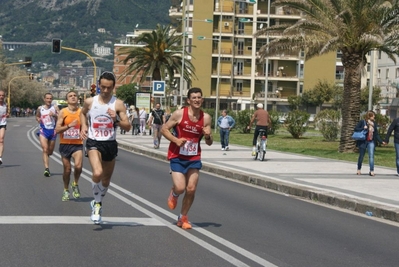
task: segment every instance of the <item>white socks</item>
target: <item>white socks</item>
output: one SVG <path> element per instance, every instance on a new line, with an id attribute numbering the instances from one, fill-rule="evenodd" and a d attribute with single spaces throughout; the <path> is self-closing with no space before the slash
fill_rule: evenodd
<path id="1" fill-rule="evenodd" d="M 102 199 L 105 195 L 108 189 L 108 187 L 104 187 L 100 181 L 100 183 L 96 183 L 92 182 L 92 188 L 93 194 L 95 201 L 95 202 L 100 203 L 102 202 Z"/>

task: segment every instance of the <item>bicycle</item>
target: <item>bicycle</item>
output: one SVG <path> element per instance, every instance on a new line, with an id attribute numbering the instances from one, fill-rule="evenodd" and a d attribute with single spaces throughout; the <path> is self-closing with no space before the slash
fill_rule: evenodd
<path id="1" fill-rule="evenodd" d="M 254 157 L 254 160 L 257 160 L 264 161 L 265 156 L 266 152 L 267 142 L 267 135 L 266 130 L 260 128 L 257 140 L 256 149 L 256 153 Z"/>

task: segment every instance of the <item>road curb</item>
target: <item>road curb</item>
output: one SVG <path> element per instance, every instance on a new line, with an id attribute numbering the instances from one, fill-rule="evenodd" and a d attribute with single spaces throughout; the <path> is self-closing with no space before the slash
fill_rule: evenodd
<path id="1" fill-rule="evenodd" d="M 222 176 L 226 178 L 248 183 L 286 194 L 302 198 L 316 202 L 322 203 L 364 214 L 393 221 L 399 222 L 399 209 L 368 201 L 334 193 L 315 189 L 300 185 L 287 183 L 271 179 L 257 175 L 223 168 L 203 161 L 202 164 L 203 165 L 202 170 L 203 171 Z M 119 147 L 125 150 L 141 154 L 161 160 L 167 161 L 167 156 L 162 152 L 150 150 L 133 145 L 127 145 L 122 143 L 118 143 Z"/>

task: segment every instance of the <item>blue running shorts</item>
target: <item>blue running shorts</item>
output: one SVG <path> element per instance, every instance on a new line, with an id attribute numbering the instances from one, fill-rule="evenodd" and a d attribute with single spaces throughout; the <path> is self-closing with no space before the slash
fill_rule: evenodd
<path id="1" fill-rule="evenodd" d="M 193 161 L 185 160 L 177 158 L 172 158 L 174 159 L 170 159 L 170 168 L 173 172 L 177 172 L 185 174 L 187 173 L 189 169 L 201 169 L 202 167 L 202 162 L 199 160 Z"/>
<path id="2" fill-rule="evenodd" d="M 44 136 L 47 139 L 51 141 L 56 140 L 57 135 L 55 129 L 49 129 L 41 128 L 40 131 L 40 135 Z"/>

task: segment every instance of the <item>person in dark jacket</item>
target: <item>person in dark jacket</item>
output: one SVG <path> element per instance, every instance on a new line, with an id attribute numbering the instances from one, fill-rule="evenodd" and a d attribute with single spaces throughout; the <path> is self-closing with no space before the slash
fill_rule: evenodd
<path id="1" fill-rule="evenodd" d="M 363 129 L 367 129 L 366 140 L 360 140 L 356 141 L 356 145 L 359 149 L 359 154 L 357 166 L 357 175 L 361 175 L 361 169 L 364 156 L 367 150 L 369 158 L 369 169 L 370 167 L 369 175 L 374 177 L 374 156 L 375 146 L 377 141 L 384 145 L 386 144 L 379 135 L 378 131 L 378 127 L 375 121 L 375 113 L 371 110 L 366 113 L 364 120 L 360 120 L 356 126 L 354 130 L 357 131 L 362 131 Z"/>
<path id="2" fill-rule="evenodd" d="M 384 141 L 387 145 L 389 143 L 389 139 L 392 133 L 393 130 L 394 132 L 394 144 L 396 155 L 396 160 L 397 174 L 399 177 L 399 118 L 397 118 L 393 120 L 389 127 Z"/>

